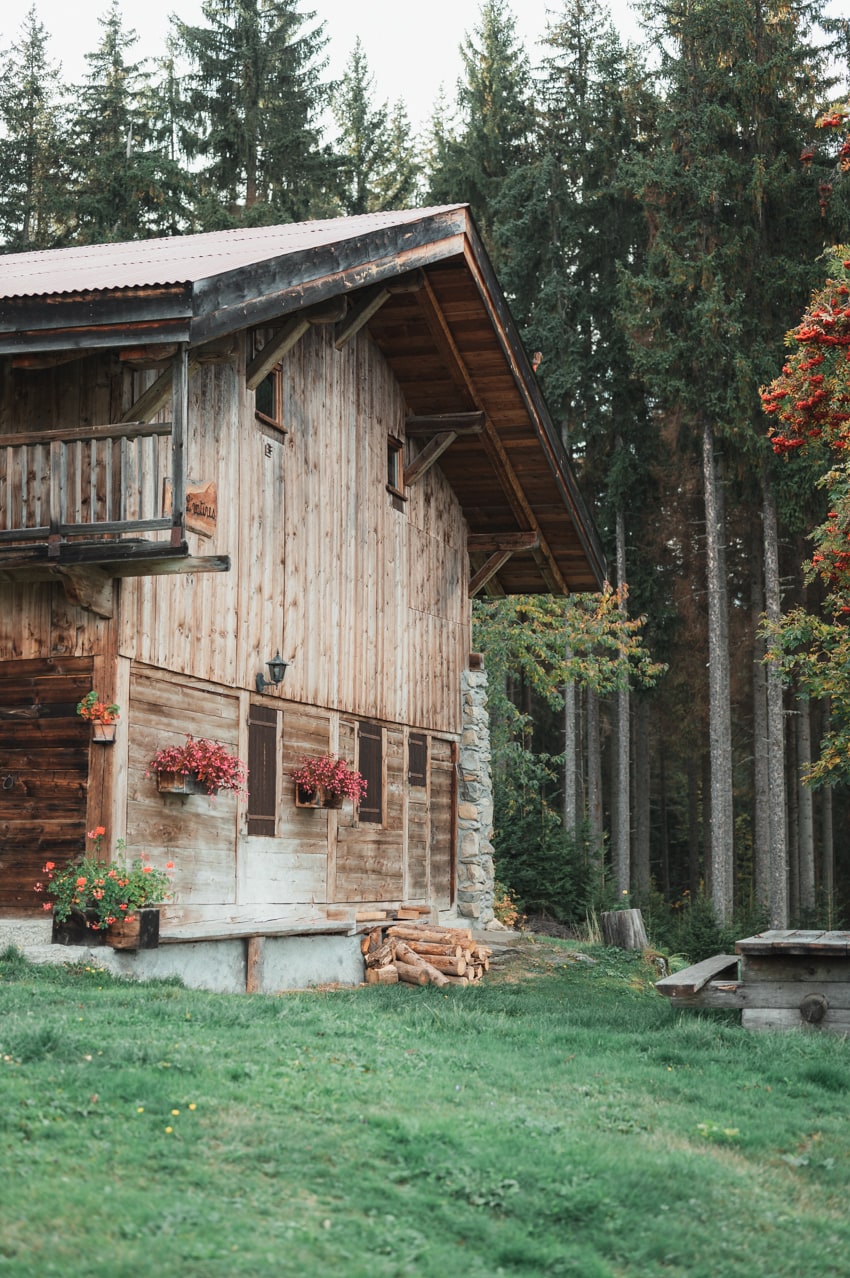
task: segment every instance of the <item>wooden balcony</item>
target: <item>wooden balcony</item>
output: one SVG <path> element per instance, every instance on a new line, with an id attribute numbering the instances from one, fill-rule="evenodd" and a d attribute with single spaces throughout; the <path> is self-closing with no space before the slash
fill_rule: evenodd
<path id="1" fill-rule="evenodd" d="M 102 615 L 111 616 L 111 578 L 167 573 L 229 570 L 228 556 L 191 556 L 186 538 L 186 491 L 184 457 L 184 398 L 175 396 L 173 422 L 138 421 L 89 426 L 0 433 L 0 580 L 38 581 L 62 578 L 68 597 Z"/>

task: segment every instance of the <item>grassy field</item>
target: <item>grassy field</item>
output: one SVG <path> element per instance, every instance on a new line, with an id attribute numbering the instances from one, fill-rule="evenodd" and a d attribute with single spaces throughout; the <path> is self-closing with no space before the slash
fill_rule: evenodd
<path id="1" fill-rule="evenodd" d="M 262 997 L 207 995 L 168 984 L 133 986 L 89 968 L 39 970 L 8 951 L 0 960 L 0 1276 L 144 1278 L 289 1275 L 347 1278 L 493 1278 L 497 1275 L 579 1275 L 583 1278 L 794 1278 L 850 1274 L 850 1045 L 834 1036 L 742 1032 L 733 1014 L 675 1014 L 652 988 L 653 973 L 636 957 L 590 948 L 595 964 L 570 961 L 566 942 L 527 943 L 522 959 L 470 989 L 375 987 Z"/>

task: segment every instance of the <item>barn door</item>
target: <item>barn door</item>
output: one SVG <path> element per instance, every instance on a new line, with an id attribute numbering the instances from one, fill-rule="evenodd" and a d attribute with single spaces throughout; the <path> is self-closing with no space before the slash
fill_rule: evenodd
<path id="1" fill-rule="evenodd" d="M 0 661 L 0 908 L 41 911 L 41 903 L 32 886 L 41 879 L 44 861 L 67 862 L 83 850 L 85 841 L 90 728 L 76 713 L 76 704 L 91 687 L 92 661 L 81 657 L 49 660 Z"/>

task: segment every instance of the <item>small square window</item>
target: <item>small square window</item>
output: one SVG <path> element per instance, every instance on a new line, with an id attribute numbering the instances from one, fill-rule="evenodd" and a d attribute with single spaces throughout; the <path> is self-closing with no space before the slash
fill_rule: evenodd
<path id="1" fill-rule="evenodd" d="M 283 403 L 283 382 L 281 367 L 276 365 L 257 386 L 255 392 L 255 414 L 258 421 L 280 433 L 285 434 Z"/>
<path id="2" fill-rule="evenodd" d="M 403 501 L 406 500 L 404 492 L 403 467 L 403 441 L 395 436 L 387 436 L 387 489 L 394 497 Z"/>

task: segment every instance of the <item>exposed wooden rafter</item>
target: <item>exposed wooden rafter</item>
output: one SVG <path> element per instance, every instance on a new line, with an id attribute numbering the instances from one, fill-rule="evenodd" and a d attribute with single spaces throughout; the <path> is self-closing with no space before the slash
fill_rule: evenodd
<path id="1" fill-rule="evenodd" d="M 512 553 L 535 550 L 539 544 L 539 534 L 536 530 L 515 532 L 470 534 L 467 537 L 467 549 L 469 553 L 493 553 L 505 551 Z"/>
<path id="2" fill-rule="evenodd" d="M 539 540 L 537 549 L 533 553 L 548 590 L 557 594 L 570 594 L 569 590 L 499 437 L 492 423 L 486 416 L 482 439 L 486 452 L 498 475 L 508 501 L 519 524 L 536 532 Z M 449 366 L 456 381 L 462 386 L 473 408 L 480 409 L 474 384 L 430 283 L 426 277 L 420 300 L 431 333 L 440 348 L 449 358 Z M 493 570 L 497 573 L 506 559 Z"/>
<path id="3" fill-rule="evenodd" d="M 354 296 L 353 304 L 346 318 L 337 325 L 335 344 L 337 350 L 342 350 L 345 346 L 370 320 L 392 295 L 414 292 L 419 292 L 425 285 L 424 273 L 417 269 L 405 273 L 385 282 L 358 291 Z"/>
<path id="4" fill-rule="evenodd" d="M 408 438 L 423 438 L 430 439 L 441 434 L 450 432 L 454 436 L 479 434 L 484 430 L 486 417 L 483 410 L 463 413 L 452 413 L 421 415 L 411 415 L 406 418 L 405 431 Z"/>

